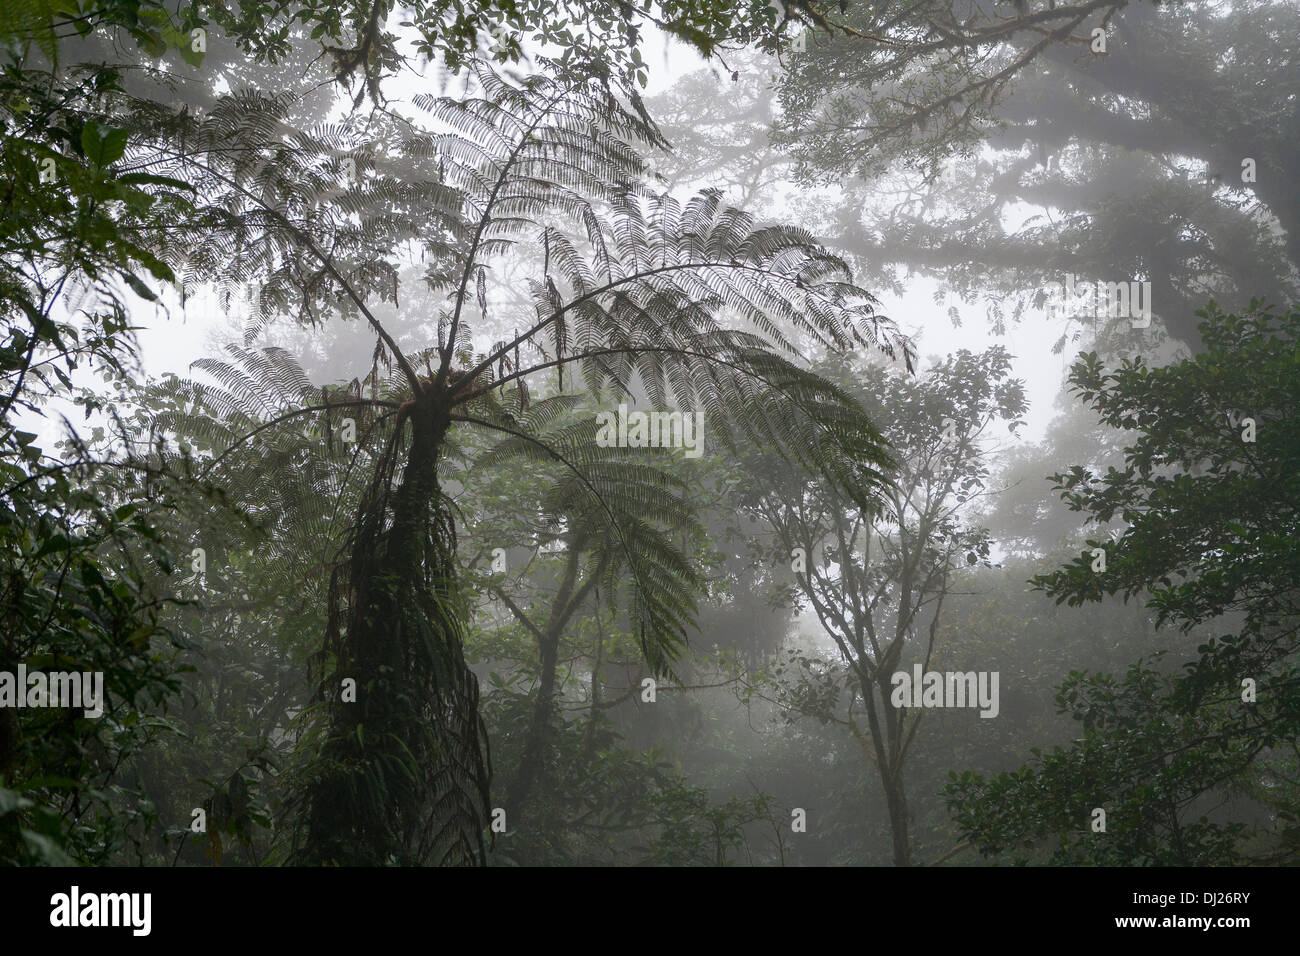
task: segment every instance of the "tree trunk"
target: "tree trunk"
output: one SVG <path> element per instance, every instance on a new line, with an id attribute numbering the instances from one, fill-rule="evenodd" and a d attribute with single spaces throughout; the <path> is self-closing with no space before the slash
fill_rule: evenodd
<path id="1" fill-rule="evenodd" d="M 896 771 L 891 767 L 888 777 L 882 771 L 882 782 L 884 786 L 892 834 L 894 866 L 907 867 L 911 865 L 911 852 L 908 825 L 908 814 L 906 797 L 901 774 L 901 766 Z"/>
<path id="2" fill-rule="evenodd" d="M 578 533 L 568 541 L 568 556 L 563 575 L 544 628 L 540 630 L 530 624 L 538 643 L 540 663 L 539 684 L 534 704 L 532 719 L 521 760 L 508 794 L 508 805 L 517 818 L 521 820 L 538 781 L 549 769 L 551 761 L 549 752 L 556 711 L 555 703 L 557 665 L 560 641 L 566 627 L 598 580 L 600 571 L 588 578 L 581 586 L 577 585 L 582 555 L 588 536 Z M 607 559 L 602 558 L 600 569 L 604 568 Z M 526 622 L 521 612 L 516 610 L 516 615 Z"/>
<path id="3" fill-rule="evenodd" d="M 894 865 L 906 867 L 912 865 L 907 806 L 903 776 L 904 760 L 901 737 L 903 722 L 900 714 L 895 714 L 889 702 L 890 694 L 889 678 L 882 671 L 875 681 L 869 673 L 859 672 L 873 745 L 877 756 L 876 763 L 885 797 L 890 823 Z M 876 711 L 874 694 L 879 690 L 886 719 L 884 728 Z"/>
<path id="4" fill-rule="evenodd" d="M 464 612 L 455 595 L 455 528 L 442 505 L 436 469 L 439 450 L 449 424 L 446 410 L 425 395 L 409 406 L 410 437 L 400 486 L 389 494 L 401 434 L 378 465 L 375 479 L 352 530 L 347 561 L 331 580 L 330 613 L 318 699 L 324 710 L 324 741 L 305 781 L 307 834 L 295 862 L 322 864 L 471 864 L 485 862 L 483 838 L 488 816 L 488 767 L 485 734 L 478 711 L 478 686 L 463 657 Z"/>
<path id="5" fill-rule="evenodd" d="M 541 668 L 531 723 L 520 764 L 508 795 L 508 805 L 518 818 L 522 818 L 538 778 L 548 764 L 547 755 L 555 712 L 556 679 L 559 638 L 559 633 L 546 635 L 539 642 Z"/>

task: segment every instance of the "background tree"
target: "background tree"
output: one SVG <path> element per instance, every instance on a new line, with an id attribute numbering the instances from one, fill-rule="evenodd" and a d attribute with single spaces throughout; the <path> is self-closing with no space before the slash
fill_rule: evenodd
<path id="1" fill-rule="evenodd" d="M 40 417 L 58 414 L 75 375 L 91 367 L 121 374 L 133 367 L 134 344 L 128 310 L 132 294 L 152 295 L 148 285 L 173 277 L 156 253 L 168 231 L 193 210 L 185 183 L 124 169 L 125 131 L 93 118 L 114 84 L 107 72 L 32 84 L 6 57 L 0 76 L 0 169 L 8 185 L 0 199 L 0 468 L 0 571 L 4 620 L 0 635 L 0 670 L 74 670 L 104 675 L 104 718 L 87 718 L 71 710 L 0 708 L 0 859 L 25 862 L 107 861 L 139 837 L 154 809 L 116 775 L 119 765 L 166 727 L 165 721 L 139 721 L 136 710 L 157 710 L 177 691 L 176 649 L 159 616 L 161 600 L 135 555 L 166 564 L 172 558 L 153 530 L 160 513 L 140 494 L 114 499 L 95 479 L 115 466 L 102 464 L 69 427 L 65 442 L 37 440 Z M 59 113 L 67 102 L 86 102 L 90 115 L 69 122 Z"/>
<path id="2" fill-rule="evenodd" d="M 1012 852 L 1051 839 L 1054 860 L 1156 865 L 1220 862 L 1244 859 L 1247 828 L 1238 815 L 1215 810 L 1216 798 L 1245 789 L 1257 800 L 1279 792 L 1283 827 L 1294 803 L 1288 753 L 1296 740 L 1295 472 L 1296 312 L 1280 314 L 1258 302 L 1243 316 L 1225 314 L 1212 303 L 1202 314 L 1203 355 L 1158 369 L 1134 358 L 1109 371 L 1090 353 L 1075 363 L 1071 379 L 1077 391 L 1111 427 L 1136 428 L 1139 437 L 1126 449 L 1124 467 L 1098 475 L 1079 465 L 1056 477 L 1069 506 L 1100 522 L 1119 514 L 1125 527 L 1116 541 L 1088 541 L 1108 553 L 1104 572 L 1093 572 L 1092 552 L 1035 581 L 1059 600 L 1079 604 L 1108 594 L 1145 595 L 1160 624 L 1173 624 L 1184 633 L 1205 625 L 1219 632 L 1202 643 L 1181 672 L 1167 673 L 1139 659 L 1121 680 L 1104 673 L 1073 672 L 1058 694 L 1058 706 L 1082 724 L 1084 737 L 1017 770 L 987 779 L 969 772 L 955 777 L 949 791 L 955 818 L 983 853 Z M 1294 855 L 1293 830 L 1263 838 L 1262 858 L 1279 861 Z M 1107 811 L 1105 833 L 1088 832 L 1089 815 L 1096 806 Z"/>
<path id="3" fill-rule="evenodd" d="M 889 812 L 895 866 L 911 865 L 912 849 L 904 772 L 924 711 L 893 707 L 893 673 L 907 669 L 903 657 L 909 648 L 927 671 L 938 660 L 944 603 L 957 570 L 989 559 L 987 532 L 965 524 L 963 509 L 984 493 L 989 470 L 977 446 L 988 427 L 1000 419 L 1014 431 L 1025 408 L 1020 382 L 1007 379 L 1009 359 L 998 347 L 979 357 L 962 351 L 913 381 L 874 367 L 857 374 L 850 388 L 881 427 L 899 462 L 894 485 L 884 494 L 878 509 L 863 509 L 816 482 L 788 473 L 765 480 L 771 490 L 755 491 L 749 505 L 771 525 L 778 543 L 772 559 L 790 561 L 798 600 L 807 602 L 840 654 L 841 667 L 796 651 L 789 662 L 797 683 L 789 698 L 794 707 L 847 725 L 877 769 Z M 859 704 L 866 713 L 865 733 L 854 713 Z"/>
<path id="4" fill-rule="evenodd" d="M 533 645 L 525 656 L 524 670 L 535 677 L 531 716 L 526 720 L 521 751 L 505 776 L 504 805 L 515 822 L 529 817 L 529 804 L 537 788 L 553 788 L 555 724 L 563 719 L 558 705 L 563 692 L 560 661 L 578 656 L 593 658 L 592 691 L 596 695 L 598 656 L 591 653 L 590 621 L 598 632 L 606 609 L 613 611 L 626 588 L 621 585 L 628 563 L 618 527 L 605 510 L 568 511 L 554 499 L 557 489 L 563 489 L 563 465 L 522 459 L 482 469 L 472 455 L 466 457 L 459 499 L 479 509 L 466 523 L 476 592 L 490 596 Z M 629 499 L 623 516 L 651 525 L 663 525 L 666 534 L 691 542 L 680 551 L 694 554 L 702 534 L 687 496 L 688 485 L 668 468 L 668 449 L 644 449 L 642 468 L 654 487 L 640 502 Z M 693 596 L 699 589 L 698 569 L 691 562 L 666 569 L 674 589 Z M 579 406 L 556 420 L 553 430 L 577 428 L 596 411 Z M 593 714 L 587 735 L 596 733 Z M 495 489 L 509 489 L 497 498 Z M 610 618 L 609 625 L 625 623 Z"/>
<path id="5" fill-rule="evenodd" d="M 699 184 L 723 186 L 753 209 L 778 216 L 796 194 L 799 219 L 846 254 L 873 288 L 902 295 L 917 275 L 938 281 L 957 300 L 946 308 L 952 323 L 961 324 L 979 307 L 996 333 L 1045 305 L 1045 284 L 1073 274 L 1083 281 L 1149 280 L 1155 314 L 1175 338 L 1197 348 L 1193 311 L 1209 296 L 1243 309 L 1251 295 L 1288 302 L 1298 289 L 1290 199 L 1276 190 L 1289 181 L 1287 137 L 1294 126 L 1287 82 L 1269 83 L 1267 91 L 1244 93 L 1258 77 L 1288 77 L 1293 63 L 1294 12 L 1268 3 L 1213 5 L 1089 4 L 1088 20 L 1066 36 L 1055 36 L 1046 20 L 1075 18 L 1079 8 L 974 6 L 965 22 L 931 6 L 852 8 L 843 19 L 858 22 L 857 32 L 811 34 L 807 51 L 781 60 L 764 56 L 739 57 L 730 78 L 706 69 L 684 78 L 652 105 L 676 151 L 671 175 Z M 1062 325 L 1057 352 L 1097 329 L 1096 317 L 1074 312 L 1052 316 Z M 1106 53 L 1093 53 L 1090 29 L 1110 12 Z"/>
<path id="6" fill-rule="evenodd" d="M 996 325 L 1043 304 L 1043 284 L 1071 273 L 1088 280 L 1150 280 L 1155 310 L 1173 336 L 1197 347 L 1193 311 L 1209 296 L 1243 309 L 1251 296 L 1289 302 L 1300 270 L 1300 222 L 1293 189 L 1296 118 L 1289 91 L 1294 86 L 1296 21 L 1295 7 L 1263 2 L 1153 4 L 976 4 L 965 17 L 944 4 L 870 5 L 853 9 L 846 18 L 859 32 L 826 38 L 795 57 L 781 87 L 776 142 L 792 150 L 806 181 L 843 181 L 847 189 L 830 213 L 839 225 L 824 232 L 875 270 L 897 264 L 941 278 L 967 302 L 984 301 Z M 1095 50 L 1094 28 L 1106 31 L 1105 52 Z"/>

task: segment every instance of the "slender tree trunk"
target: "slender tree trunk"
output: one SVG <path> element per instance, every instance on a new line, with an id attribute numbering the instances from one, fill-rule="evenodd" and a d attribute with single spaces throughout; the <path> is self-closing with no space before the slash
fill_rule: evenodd
<path id="1" fill-rule="evenodd" d="M 519 768 L 508 794 L 508 804 L 518 818 L 522 817 L 531 799 L 534 787 L 548 763 L 547 756 L 555 713 L 556 674 L 560 634 L 548 634 L 539 642 L 540 664 L 539 684 L 534 702 L 532 719 Z"/>
<path id="2" fill-rule="evenodd" d="M 911 865 L 911 852 L 907 805 L 903 775 L 904 761 L 901 744 L 901 720 L 895 719 L 889 702 L 890 686 L 888 677 L 882 673 L 878 681 L 873 681 L 863 674 L 861 678 L 869 725 L 877 758 L 876 762 L 889 816 L 894 866 L 906 867 Z M 884 727 L 876 711 L 875 694 L 878 690 L 881 695 L 886 718 Z"/>
<path id="3" fill-rule="evenodd" d="M 888 753 L 887 759 L 881 762 L 882 777 L 891 824 L 894 861 L 895 866 L 911 866 L 911 852 L 906 794 L 903 774 L 905 763 L 905 756 L 903 752 L 903 711 L 895 710 L 890 702 L 892 688 L 891 675 L 880 673 L 878 687 L 884 712 L 884 731 Z"/>
<path id="4" fill-rule="evenodd" d="M 557 716 L 555 707 L 557 665 L 560 641 L 565 628 L 594 584 L 595 576 L 577 588 L 581 558 L 586 540 L 585 535 L 578 535 L 568 542 L 568 556 L 563 575 L 544 629 L 533 631 L 538 641 L 540 662 L 539 683 L 530 726 L 519 768 L 508 792 L 508 803 L 518 819 L 522 817 L 539 779 L 548 769 L 553 724 Z"/>
<path id="5" fill-rule="evenodd" d="M 887 807 L 890 819 L 894 862 L 895 866 L 906 867 L 911 866 L 911 851 L 908 824 L 908 811 L 905 791 L 902 779 L 901 766 L 895 768 L 891 766 L 888 775 L 881 773 L 885 791 Z"/>
<path id="6" fill-rule="evenodd" d="M 594 754 L 597 724 L 601 707 L 601 670 L 603 661 L 604 639 L 603 629 L 599 623 L 599 606 L 597 612 L 597 633 L 593 663 L 591 673 L 591 701 L 588 720 L 584 736 L 583 754 L 584 760 L 589 761 Z"/>

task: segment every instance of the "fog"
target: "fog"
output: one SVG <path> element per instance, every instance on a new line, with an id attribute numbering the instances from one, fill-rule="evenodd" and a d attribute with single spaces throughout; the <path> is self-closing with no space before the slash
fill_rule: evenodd
<path id="1" fill-rule="evenodd" d="M 333 20 L 248 22 L 213 10 L 130 18 L 106 7 L 86 33 L 40 16 L 5 28 L 5 275 L 4 602 L 0 663 L 0 797 L 0 861 L 32 865 L 942 866 L 1294 864 L 1297 847 L 1297 504 L 1300 8 L 1285 2 L 851 3 L 826 16 L 810 5 L 712 3 L 626 22 L 618 5 L 582 0 L 543 14 L 484 4 L 460 30 L 440 5 L 354 2 Z M 103 715 L 83 715 L 27 674 L 102 677 Z"/>

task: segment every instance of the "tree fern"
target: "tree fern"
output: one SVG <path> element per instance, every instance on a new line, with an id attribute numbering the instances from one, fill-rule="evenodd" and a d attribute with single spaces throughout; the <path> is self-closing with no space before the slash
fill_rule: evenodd
<path id="1" fill-rule="evenodd" d="M 598 447 L 594 421 L 561 421 L 568 397 L 532 401 L 553 377 L 558 390 L 580 381 L 598 400 L 643 388 L 653 404 L 707 413 L 710 438 L 733 450 L 752 443 L 772 447 L 869 508 L 890 464 L 880 435 L 850 397 L 800 364 L 811 352 L 874 347 L 911 362 L 906 347 L 840 261 L 797 227 L 760 225 L 709 190 L 682 202 L 654 191 L 643 153 L 665 145 L 634 94 L 603 79 L 507 78 L 480 67 L 477 96 L 461 99 L 417 96 L 423 117 L 386 117 L 372 177 L 325 201 L 337 154 L 331 134 L 285 136 L 272 99 L 234 98 L 191 130 L 190 152 L 173 151 L 168 161 L 200 169 L 209 225 L 229 224 L 225 240 L 206 247 L 208 267 L 261 281 L 263 301 L 313 321 L 330 310 L 354 311 L 373 327 L 381 353 L 400 377 L 400 395 L 356 400 L 396 410 L 347 536 L 347 557 L 335 567 L 312 751 L 299 791 L 304 827 L 297 859 L 304 862 L 471 862 L 481 859 L 489 777 L 475 682 L 462 657 L 465 610 L 456 587 L 455 525 L 441 489 L 439 458 L 461 427 L 500 435 L 500 442 L 476 467 L 517 454 L 559 463 L 566 474 L 548 500 L 558 511 L 600 513 L 619 542 L 645 655 L 657 671 L 669 666 L 695 610 L 683 585 L 689 562 L 645 515 L 674 506 L 655 472 L 629 450 Z M 369 306 L 377 297 L 398 298 L 394 252 L 407 243 L 424 251 L 429 288 L 446 296 L 437 345 L 419 355 L 406 355 Z M 493 325 L 486 288 L 506 257 L 533 267 L 525 329 L 480 353 L 470 328 Z M 226 402 L 246 404 L 276 376 L 263 362 L 246 381 L 226 376 Z M 340 700 L 341 681 L 357 680 L 358 702 Z"/>

